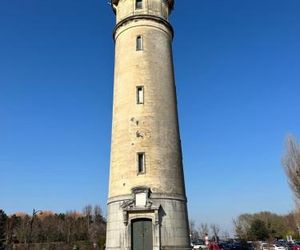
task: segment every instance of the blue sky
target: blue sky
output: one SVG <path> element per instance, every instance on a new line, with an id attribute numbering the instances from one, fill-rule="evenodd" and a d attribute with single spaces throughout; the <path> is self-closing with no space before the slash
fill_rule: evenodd
<path id="1" fill-rule="evenodd" d="M 300 138 L 300 106 L 299 102 L 300 84 L 300 0 L 263 0 L 242 1 L 238 0 L 213 0 L 177 1 L 171 20 L 175 30 L 174 53 L 180 122 L 184 159 L 186 185 L 189 202 L 189 216 L 199 222 L 217 223 L 230 230 L 232 218 L 241 213 L 265 210 L 280 213 L 287 213 L 293 209 L 292 196 L 280 163 L 284 150 L 284 138 L 289 132 Z M 8 213 L 19 211 L 31 212 L 32 208 L 59 211 L 75 209 L 80 210 L 87 204 L 100 204 L 105 211 L 108 181 L 112 103 L 114 50 L 112 36 L 114 16 L 106 0 L 58 0 L 2 0 L 0 4 L 0 114 L 0 206 Z"/>

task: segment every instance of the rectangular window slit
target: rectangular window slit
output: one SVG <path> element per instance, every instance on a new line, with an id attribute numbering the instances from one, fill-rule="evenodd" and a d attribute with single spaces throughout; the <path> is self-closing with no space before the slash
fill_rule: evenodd
<path id="1" fill-rule="evenodd" d="M 144 104 L 144 88 L 143 86 L 139 86 L 136 88 L 137 104 Z"/>
<path id="2" fill-rule="evenodd" d="M 142 9 L 143 7 L 143 0 L 136 0 L 136 9 Z"/>
<path id="3" fill-rule="evenodd" d="M 145 153 L 138 153 L 137 156 L 138 170 L 138 174 L 145 173 Z"/>
<path id="4" fill-rule="evenodd" d="M 139 51 L 143 50 L 143 40 L 142 36 L 137 36 L 136 41 L 136 50 Z"/>

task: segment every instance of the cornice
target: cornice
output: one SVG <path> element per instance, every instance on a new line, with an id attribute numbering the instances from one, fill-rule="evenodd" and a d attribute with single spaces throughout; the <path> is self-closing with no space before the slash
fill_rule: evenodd
<path id="1" fill-rule="evenodd" d="M 123 19 L 117 23 L 114 29 L 113 33 L 113 37 L 115 40 L 115 35 L 117 30 L 124 25 L 129 22 L 135 20 L 150 20 L 155 21 L 164 25 L 168 28 L 171 34 L 172 38 L 174 37 L 174 31 L 172 26 L 169 22 L 162 18 L 154 15 L 150 15 L 140 14 L 139 15 L 135 15 L 127 17 L 128 18 Z"/>

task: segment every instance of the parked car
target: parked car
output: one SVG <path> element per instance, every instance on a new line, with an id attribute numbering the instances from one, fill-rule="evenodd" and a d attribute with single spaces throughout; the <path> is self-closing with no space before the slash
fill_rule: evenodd
<path id="1" fill-rule="evenodd" d="M 211 250 L 220 250 L 220 248 L 218 244 L 215 242 L 213 241 L 209 243 L 208 248 Z"/>
<path id="2" fill-rule="evenodd" d="M 291 242 L 285 242 L 287 243 L 283 246 L 288 250 L 293 250 L 294 246 L 298 244 L 295 244 Z"/>
<path id="3" fill-rule="evenodd" d="M 273 244 L 272 246 L 274 250 L 286 250 L 286 248 L 285 247 L 278 244 Z M 296 250 L 300 250 L 300 249 L 294 249 Z"/>
<path id="4" fill-rule="evenodd" d="M 246 246 L 247 244 L 247 249 L 250 250 L 255 250 L 255 248 L 253 242 L 247 242 Z"/>
<path id="5" fill-rule="evenodd" d="M 276 250 L 274 248 L 274 244 L 264 243 L 262 243 L 260 247 L 261 250 Z"/>
<path id="6" fill-rule="evenodd" d="M 206 247 L 204 240 L 199 239 L 194 241 L 193 240 L 192 245 L 193 249 L 207 249 L 207 245 Z"/>
<path id="7" fill-rule="evenodd" d="M 292 246 L 291 245 L 291 250 L 300 250 L 300 245 L 296 244 Z"/>
<path id="8" fill-rule="evenodd" d="M 221 242 L 223 243 L 219 243 L 219 246 L 221 250 L 231 250 L 230 244 L 223 242 L 225 243 Z"/>

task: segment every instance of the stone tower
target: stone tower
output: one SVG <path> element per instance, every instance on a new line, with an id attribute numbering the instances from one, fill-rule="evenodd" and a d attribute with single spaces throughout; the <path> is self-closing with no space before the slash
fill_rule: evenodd
<path id="1" fill-rule="evenodd" d="M 174 249 L 179 250 L 190 249 L 185 187 L 184 182 L 181 146 L 178 122 L 177 106 L 172 53 L 173 30 L 168 20 L 170 14 L 174 6 L 174 0 L 111 0 L 111 4 L 116 16 L 116 25 L 114 30 L 115 52 L 114 93 L 109 192 L 106 249 L 143 250 Z"/>

